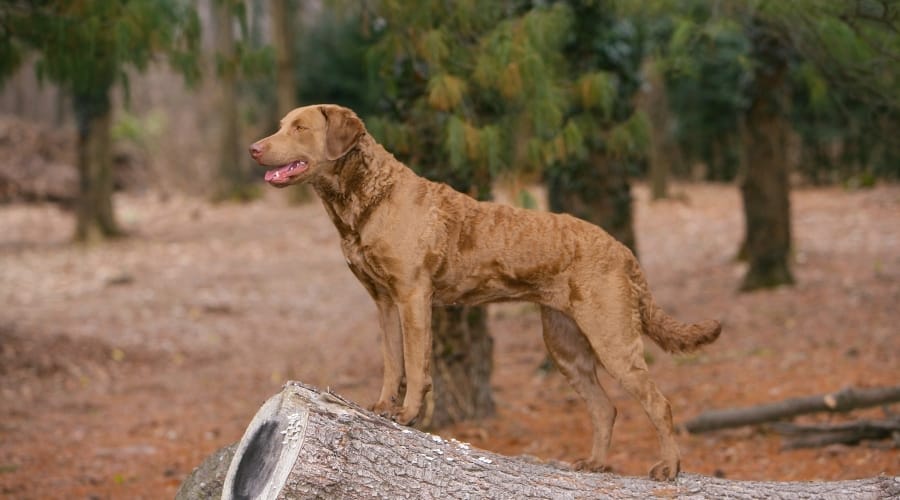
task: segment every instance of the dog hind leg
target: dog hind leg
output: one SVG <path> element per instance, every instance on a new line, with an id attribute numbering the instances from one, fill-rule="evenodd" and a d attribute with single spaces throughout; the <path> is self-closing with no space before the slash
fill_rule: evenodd
<path id="1" fill-rule="evenodd" d="M 635 398 L 639 401 L 656 430 L 662 459 L 651 468 L 649 475 L 656 480 L 673 480 L 680 470 L 680 455 L 674 436 L 674 429 L 670 404 L 650 377 L 644 356 L 644 349 L 641 337 L 642 327 L 636 303 L 628 303 L 618 295 L 609 293 L 601 299 L 592 304 L 588 302 L 582 304 L 573 312 L 576 323 L 592 346 L 601 365 Z"/>
<path id="2" fill-rule="evenodd" d="M 563 313 L 545 306 L 541 310 L 544 341 L 554 362 L 586 404 L 593 425 L 593 444 L 590 458 L 576 461 L 575 469 L 599 472 L 611 470 L 606 460 L 616 414 L 616 409 L 600 384 L 597 375 L 597 360 L 590 345 L 573 320 Z"/>

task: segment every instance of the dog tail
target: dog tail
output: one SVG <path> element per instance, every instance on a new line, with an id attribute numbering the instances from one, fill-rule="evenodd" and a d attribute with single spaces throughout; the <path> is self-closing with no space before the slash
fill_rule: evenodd
<path id="1" fill-rule="evenodd" d="M 683 323 L 666 314 L 655 302 L 651 294 L 646 280 L 636 261 L 633 261 L 631 270 L 632 284 L 635 290 L 639 303 L 640 318 L 643 328 L 643 332 L 662 348 L 670 353 L 687 352 L 693 351 L 716 340 L 722 331 L 720 322 L 713 320 L 706 320 L 698 323 L 690 324 Z"/>

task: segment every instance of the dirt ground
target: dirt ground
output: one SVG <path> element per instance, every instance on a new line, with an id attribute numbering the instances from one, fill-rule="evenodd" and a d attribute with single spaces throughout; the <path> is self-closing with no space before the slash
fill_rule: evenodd
<path id="1" fill-rule="evenodd" d="M 318 203 L 297 207 L 287 205 L 283 192 L 269 191 L 266 199 L 247 205 L 210 205 L 199 200 L 146 194 L 120 196 L 116 201 L 121 219 L 133 236 L 107 245 L 84 248 L 70 245 L 73 219 L 52 205 L 0 205 L 0 498 L 171 498 L 184 477 L 213 450 L 238 440 L 256 409 L 289 378 L 329 388 L 367 406 L 377 397 L 381 368 L 375 307 L 342 260 L 335 231 Z M 708 409 L 748 405 L 845 388 L 900 384 L 900 185 L 850 192 L 837 188 L 796 190 L 793 195 L 796 287 L 746 294 L 735 292 L 745 267 L 732 259 L 743 231 L 739 195 L 732 185 L 677 185 L 678 199 L 649 204 L 644 187 L 635 189 L 639 254 L 658 302 L 679 319 L 719 318 L 725 322 L 723 337 L 697 355 L 671 357 L 647 343 L 653 376 L 672 403 L 676 424 Z M 524 303 L 492 308 L 491 329 L 496 339 L 494 384 L 498 410 L 497 417 L 438 431 L 498 452 L 572 461 L 589 453 L 590 427 L 583 406 L 559 374 L 539 371 L 544 355 L 536 309 Z M 799 480 L 856 478 L 900 472 L 900 453 L 887 442 L 782 452 L 780 437 L 764 430 L 749 428 L 680 438 L 684 470 L 743 479 Z M 610 458 L 617 472 L 642 476 L 656 459 L 656 439 L 644 412 L 613 381 L 603 380 L 619 411 Z M 838 417 L 806 417 L 802 422 L 883 416 L 881 408 Z"/>

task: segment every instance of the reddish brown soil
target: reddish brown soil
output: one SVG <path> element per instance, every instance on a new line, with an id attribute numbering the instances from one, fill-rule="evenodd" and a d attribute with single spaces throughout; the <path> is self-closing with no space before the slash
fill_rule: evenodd
<path id="1" fill-rule="evenodd" d="M 70 246 L 72 219 L 52 206 L 2 206 L 0 215 L 0 498 L 168 498 L 191 469 L 216 448 L 237 440 L 260 404 L 290 378 L 332 389 L 366 405 L 377 396 L 381 366 L 374 306 L 343 263 L 334 229 L 318 204 L 289 208 L 280 192 L 250 205 L 211 206 L 197 200 L 126 196 L 117 199 L 122 221 L 133 231 L 132 238 L 89 248 Z M 745 266 L 732 260 L 742 233 L 739 195 L 731 186 L 694 185 L 678 187 L 682 200 L 648 203 L 645 189 L 637 189 L 637 228 L 641 258 L 659 303 L 684 320 L 716 317 L 725 321 L 721 339 L 697 355 L 672 357 L 647 344 L 653 376 L 672 403 L 676 424 L 711 408 L 748 405 L 853 386 L 865 387 L 900 384 L 900 186 L 852 192 L 836 189 L 796 190 L 793 196 L 796 287 L 747 294 L 735 293 Z M 534 306 L 516 304 L 493 308 L 491 326 L 495 339 L 497 417 L 439 431 L 496 451 L 571 461 L 589 452 L 590 428 L 583 406 L 559 374 L 537 370 L 545 356 Z M 836 479 L 900 473 L 900 455 L 885 442 L 798 451 L 780 451 L 780 437 L 755 428 L 681 437 L 684 470 L 744 479 Z M 642 475 L 656 459 L 655 436 L 642 410 L 612 380 L 603 381 L 619 410 L 610 459 L 618 473 Z M 882 416 L 880 408 L 839 417 Z"/>

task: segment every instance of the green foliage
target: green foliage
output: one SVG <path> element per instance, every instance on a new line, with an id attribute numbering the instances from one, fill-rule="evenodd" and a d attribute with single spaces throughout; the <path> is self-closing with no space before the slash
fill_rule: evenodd
<path id="1" fill-rule="evenodd" d="M 586 110 L 599 112 L 602 118 L 610 118 L 617 95 L 616 81 L 615 75 L 608 72 L 600 71 L 595 71 L 583 74 L 575 83 L 578 101 L 578 105 Z"/>
<path id="2" fill-rule="evenodd" d="M 365 22 L 358 2 L 336 3 L 327 1 L 323 10 L 315 21 L 301 28 L 294 36 L 294 75 L 298 90 L 297 101 L 304 104 L 323 103 L 334 103 L 349 107 L 365 117 L 372 108 L 375 97 L 380 91 L 378 85 L 373 85 L 369 76 L 369 65 L 373 64 L 366 59 L 366 50 L 373 42 L 373 27 Z M 398 143 L 408 147 L 401 134 L 395 134 Z M 379 124 L 366 122 L 369 127 L 382 128 Z"/>
<path id="3" fill-rule="evenodd" d="M 374 105 L 373 117 L 366 119 L 370 130 L 386 146 L 427 176 L 447 181 L 459 189 L 487 195 L 492 180 L 500 176 L 537 175 L 566 162 L 587 160 L 589 150 L 602 150 L 612 143 L 623 149 L 617 153 L 621 159 L 639 157 L 647 134 L 632 117 L 630 98 L 638 86 L 639 46 L 633 24 L 615 20 L 608 3 L 583 1 L 536 3 L 512 1 L 491 2 L 467 1 L 450 3 L 436 1 L 422 2 L 413 10 L 404 2 L 370 1 L 366 9 L 374 36 L 366 55 L 373 85 L 382 90 Z M 590 38 L 578 37 L 572 33 L 590 33 Z"/>
<path id="4" fill-rule="evenodd" d="M 665 76 L 668 99 L 675 118 L 675 136 L 687 158 L 705 163 L 708 167 L 707 178 L 711 180 L 731 180 L 737 174 L 739 159 L 737 139 L 741 117 L 749 103 L 748 91 L 753 79 L 753 66 L 750 55 L 751 44 L 740 24 L 733 19 L 714 11 L 716 4 L 700 1 L 683 0 L 675 3 L 674 12 L 664 11 L 657 17 L 644 20 L 644 28 L 655 45 Z"/>
<path id="5" fill-rule="evenodd" d="M 737 138 L 740 124 L 757 81 L 766 77 L 769 63 L 752 50 L 752 38 L 764 33 L 776 40 L 788 64 L 788 86 L 781 90 L 790 96 L 783 109 L 803 141 L 801 172 L 814 181 L 831 181 L 865 172 L 888 177 L 900 177 L 900 146 L 893 137 L 900 121 L 900 4 L 890 0 L 864 0 L 860 1 L 820 0 L 709 2 L 702 0 L 646 0 L 623 3 L 625 12 L 640 19 L 642 30 L 665 71 L 668 99 L 677 123 L 675 133 L 689 164 L 699 161 L 707 165 L 710 179 L 731 179 L 736 173 L 740 152 Z"/>
<path id="6" fill-rule="evenodd" d="M 158 110 L 154 110 L 141 117 L 127 111 L 124 111 L 116 115 L 116 120 L 111 129 L 111 136 L 114 141 L 126 141 L 145 149 L 149 149 L 162 134 L 166 126 L 166 115 Z"/>
<path id="7" fill-rule="evenodd" d="M 199 66 L 196 59 L 200 25 L 196 12 L 190 4 L 177 0 L 124 0 L 120 1 L 88 0 L 73 2 L 62 0 L 37 0 L 30 2 L 15 3 L 3 9 L 0 15 L 0 22 L 6 42 L 0 52 L 0 68 L 7 72 L 21 59 L 21 52 L 32 49 L 38 56 L 36 68 L 40 77 L 56 82 L 75 95 L 93 95 L 106 92 L 116 81 L 128 85 L 127 69 L 132 68 L 142 72 L 158 53 L 167 53 L 171 64 L 191 82 L 199 78 Z"/>

